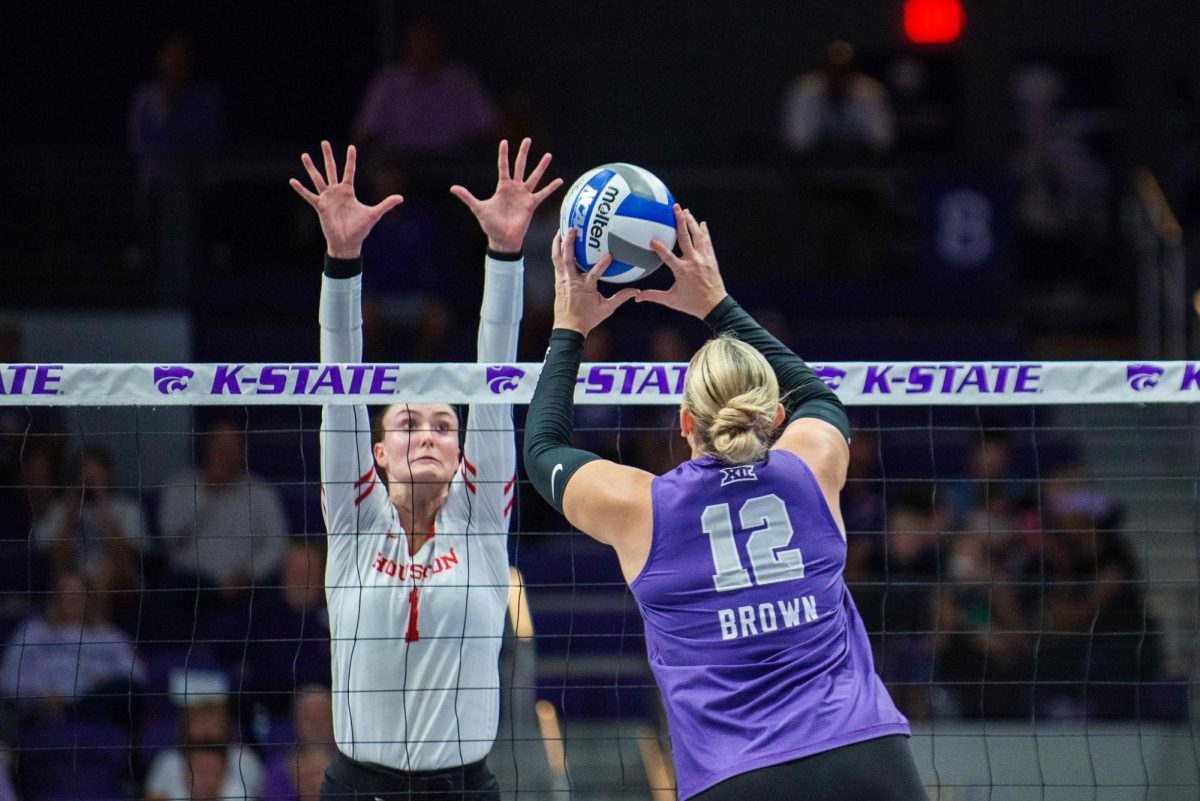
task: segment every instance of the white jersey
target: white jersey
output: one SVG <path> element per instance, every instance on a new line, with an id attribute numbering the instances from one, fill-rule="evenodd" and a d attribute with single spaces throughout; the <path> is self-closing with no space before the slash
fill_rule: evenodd
<path id="1" fill-rule="evenodd" d="M 430 538 L 412 555 L 396 510 L 375 471 L 367 409 L 363 406 L 325 406 L 321 432 L 322 491 L 328 536 L 326 587 L 331 629 L 334 735 L 341 752 L 353 759 L 401 770 L 436 770 L 483 760 L 492 747 L 498 723 L 500 653 L 508 592 L 507 534 L 515 490 L 516 454 L 511 405 L 478 405 L 470 407 L 462 459 Z M 482 362 L 515 361 L 522 298 L 523 262 L 487 259 L 477 358 Z M 361 275 L 348 279 L 323 278 L 320 313 L 322 362 L 361 362 Z"/>

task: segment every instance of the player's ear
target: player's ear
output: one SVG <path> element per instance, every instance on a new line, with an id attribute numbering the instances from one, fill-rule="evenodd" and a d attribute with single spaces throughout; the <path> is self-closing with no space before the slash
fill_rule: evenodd
<path id="1" fill-rule="evenodd" d="M 695 424 L 691 413 L 686 406 L 681 406 L 679 414 L 680 428 L 681 435 L 685 438 L 689 437 L 694 430 Z"/>
<path id="2" fill-rule="evenodd" d="M 387 459 L 386 452 L 381 442 L 377 442 L 373 444 L 372 449 L 375 462 L 377 466 L 385 471 L 387 470 Z"/>
<path id="3" fill-rule="evenodd" d="M 785 409 L 782 403 L 778 403 L 774 420 L 772 424 L 772 429 L 775 429 L 781 426 L 785 420 Z"/>

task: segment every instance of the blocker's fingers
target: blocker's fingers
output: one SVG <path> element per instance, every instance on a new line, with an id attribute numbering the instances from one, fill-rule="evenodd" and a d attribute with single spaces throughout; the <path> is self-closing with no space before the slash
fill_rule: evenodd
<path id="1" fill-rule="evenodd" d="M 539 203 L 552 194 L 563 184 L 563 180 L 560 178 L 555 178 L 542 189 L 534 193 L 533 197 L 535 201 Z"/>
<path id="2" fill-rule="evenodd" d="M 508 141 L 505 139 L 499 143 L 498 152 L 498 176 L 500 180 L 504 180 L 510 178 L 508 155 Z"/>
<path id="3" fill-rule="evenodd" d="M 376 219 L 378 219 L 391 210 L 403 202 L 402 196 L 398 195 L 390 195 L 374 206 L 370 207 L 370 210 Z"/>
<path id="4" fill-rule="evenodd" d="M 303 186 L 301 182 L 294 178 L 289 179 L 289 185 L 308 203 L 315 208 L 318 201 L 318 196 Z"/>
<path id="5" fill-rule="evenodd" d="M 327 140 L 323 140 L 321 144 L 324 158 L 324 163 L 328 184 L 332 185 L 338 182 L 336 167 L 331 145 Z"/>
<path id="6" fill-rule="evenodd" d="M 481 201 L 477 198 L 468 190 L 464 187 L 460 185 L 453 185 L 449 190 L 452 194 L 466 205 L 470 209 L 474 212 Z"/>
<path id="7" fill-rule="evenodd" d="M 519 146 L 518 151 L 513 168 L 513 177 L 518 181 L 524 181 L 524 177 L 528 153 L 531 145 L 531 139 L 524 137 Z"/>
<path id="8" fill-rule="evenodd" d="M 346 158 L 346 162 L 342 180 L 345 185 L 353 186 L 356 169 L 356 149 L 354 145 L 349 145 L 347 149 Z"/>
<path id="9" fill-rule="evenodd" d="M 301 154 L 301 162 L 308 174 L 318 192 L 322 192 L 328 187 L 308 153 Z"/>
<path id="10" fill-rule="evenodd" d="M 542 178 L 552 159 L 551 153 L 546 153 L 541 158 L 531 174 L 525 182 L 526 187 L 532 191 L 535 188 Z"/>

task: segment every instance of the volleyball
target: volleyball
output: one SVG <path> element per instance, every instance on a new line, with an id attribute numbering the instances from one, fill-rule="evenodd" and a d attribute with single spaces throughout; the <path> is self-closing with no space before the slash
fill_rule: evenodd
<path id="1" fill-rule="evenodd" d="M 669 248 L 674 248 L 676 237 L 672 194 L 659 178 L 644 168 L 625 163 L 611 163 L 589 170 L 577 179 L 567 192 L 560 210 L 560 232 L 564 237 L 571 228 L 576 229 L 575 259 L 582 270 L 590 270 L 606 254 L 612 253 L 613 261 L 599 280 L 617 283 L 628 283 L 647 276 L 663 263 L 650 247 L 651 240 L 658 240 Z"/>

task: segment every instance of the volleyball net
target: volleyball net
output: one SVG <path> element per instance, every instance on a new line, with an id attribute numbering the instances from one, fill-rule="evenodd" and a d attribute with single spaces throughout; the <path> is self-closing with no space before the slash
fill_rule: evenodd
<path id="1" fill-rule="evenodd" d="M 4 767 L 24 798 L 110 799 L 178 794 L 186 771 L 237 776 L 248 797 L 276 797 L 289 780 L 299 793 L 316 781 L 329 755 L 329 630 L 323 591 L 323 537 L 317 434 L 322 404 L 392 403 L 515 404 L 518 435 L 541 365 L 521 364 L 0 364 L 0 734 Z M 852 419 L 851 469 L 841 503 L 848 533 L 846 579 L 871 636 L 877 670 L 914 728 L 913 749 L 933 799 L 1195 798 L 1200 787 L 1200 742 L 1195 731 L 1200 547 L 1200 362 L 827 363 L 814 369 L 846 402 Z M 646 658 L 640 619 L 611 551 L 570 528 L 529 486 L 519 468 L 509 543 L 513 571 L 501 662 L 502 720 L 490 764 L 507 792 L 571 798 L 673 797 L 669 741 Z M 654 363 L 583 364 L 577 390 L 577 445 L 660 474 L 690 456 L 676 426 L 685 365 Z"/>

